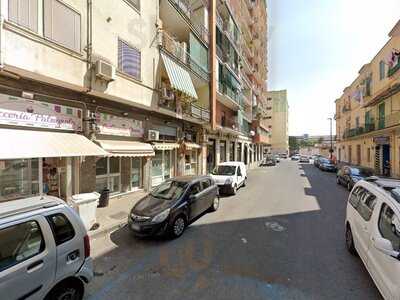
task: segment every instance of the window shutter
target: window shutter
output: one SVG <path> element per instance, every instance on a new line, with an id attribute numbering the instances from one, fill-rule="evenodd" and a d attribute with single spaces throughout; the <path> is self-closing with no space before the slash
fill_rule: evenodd
<path id="1" fill-rule="evenodd" d="M 118 44 L 118 64 L 119 68 L 122 72 L 127 74 L 139 80 L 141 79 L 141 55 L 140 51 L 128 45 L 119 39 Z"/>
<path id="2" fill-rule="evenodd" d="M 9 20 L 18 24 L 19 25 L 24 27 L 35 32 L 39 31 L 38 30 L 38 0 L 8 0 L 9 8 Z"/>

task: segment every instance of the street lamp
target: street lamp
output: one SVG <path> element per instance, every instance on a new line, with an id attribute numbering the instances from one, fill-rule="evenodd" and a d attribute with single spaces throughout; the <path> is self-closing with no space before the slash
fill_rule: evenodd
<path id="1" fill-rule="evenodd" d="M 329 149 L 330 155 L 330 159 L 332 159 L 333 153 L 333 147 L 332 132 L 332 124 L 333 118 L 332 119 L 331 117 L 327 119 L 330 121 L 330 151 Z"/>

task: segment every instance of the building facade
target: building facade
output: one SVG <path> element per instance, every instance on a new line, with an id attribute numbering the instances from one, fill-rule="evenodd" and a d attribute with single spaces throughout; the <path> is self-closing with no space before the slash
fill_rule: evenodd
<path id="1" fill-rule="evenodd" d="M 57 0 L 1 0 L 0 46 L 0 168 L 0 202 L 37 194 L 51 194 L 67 200 L 76 194 L 108 189 L 114 198 L 140 190 L 149 190 L 163 181 L 174 176 L 207 174 L 221 161 L 242 160 L 250 167 L 262 159 L 262 147 L 270 142 L 260 129 L 261 108 L 264 98 L 266 75 L 266 5 L 264 1 L 237 1 L 154 0 L 150 1 L 130 0 L 107 1 Z"/>
<path id="2" fill-rule="evenodd" d="M 267 116 L 268 124 L 267 122 L 268 129 L 271 133 L 271 152 L 275 154 L 282 153 L 289 153 L 289 145 L 288 122 L 288 114 L 289 108 L 287 98 L 287 90 L 282 90 L 280 91 L 268 91 L 266 96 L 267 98 Z"/>
<path id="3" fill-rule="evenodd" d="M 375 169 L 377 174 L 398 177 L 400 176 L 400 146 L 399 142 L 400 126 L 400 71 L 400 50 L 400 20 L 389 33 L 389 40 L 379 51 L 372 60 L 364 65 L 351 85 L 345 88 L 341 97 L 335 101 L 336 111 L 337 156 L 340 161 Z"/>

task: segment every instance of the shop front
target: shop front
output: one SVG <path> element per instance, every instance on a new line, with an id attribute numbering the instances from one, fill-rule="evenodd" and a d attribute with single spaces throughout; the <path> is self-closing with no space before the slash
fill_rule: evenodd
<path id="1" fill-rule="evenodd" d="M 37 195 L 52 195 L 68 201 L 73 194 L 79 193 L 79 166 L 81 159 L 90 156 L 104 156 L 108 154 L 84 136 L 76 132 L 82 132 L 82 110 L 79 108 L 34 100 L 4 94 L 0 94 L 0 140 L 2 141 L 0 149 L 0 201 L 7 201 Z"/>
<path id="2" fill-rule="evenodd" d="M 95 190 L 101 192 L 106 189 L 110 191 L 111 196 L 114 196 L 143 189 L 145 185 L 145 177 L 147 173 L 145 167 L 149 162 L 150 158 L 155 156 L 153 148 L 149 143 L 140 142 L 144 136 L 143 122 L 132 118 L 125 118 L 105 113 L 101 113 L 96 115 L 98 132 L 96 143 L 109 154 L 107 157 L 97 157 L 95 162 L 96 168 Z"/>

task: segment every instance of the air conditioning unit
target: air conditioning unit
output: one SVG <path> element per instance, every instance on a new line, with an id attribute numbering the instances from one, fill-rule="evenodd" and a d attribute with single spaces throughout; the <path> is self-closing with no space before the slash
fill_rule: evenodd
<path id="1" fill-rule="evenodd" d="M 95 73 L 96 77 L 102 78 L 103 80 L 110 81 L 114 81 L 116 76 L 115 73 L 115 67 L 111 64 L 103 60 L 97 60 L 95 64 Z"/>
<path id="2" fill-rule="evenodd" d="M 148 130 L 148 140 L 153 141 L 158 141 L 159 139 L 159 131 L 153 130 Z"/>

